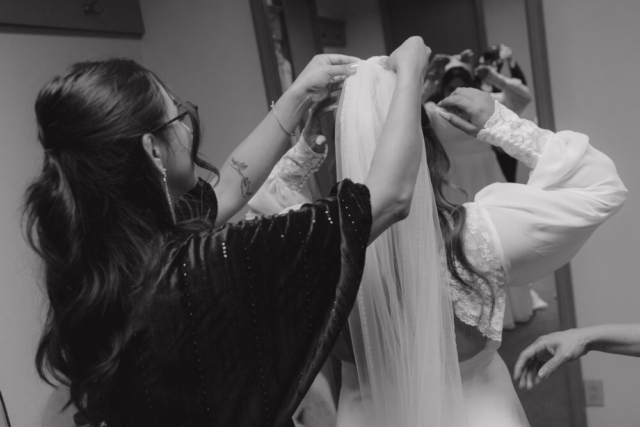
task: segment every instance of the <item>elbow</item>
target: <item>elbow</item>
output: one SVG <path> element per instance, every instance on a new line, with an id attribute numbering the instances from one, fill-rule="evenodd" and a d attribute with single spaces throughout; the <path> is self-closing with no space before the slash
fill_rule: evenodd
<path id="1" fill-rule="evenodd" d="M 394 202 L 390 206 L 392 216 L 395 222 L 401 221 L 405 219 L 409 216 L 411 210 L 411 206 L 413 195 L 413 191 L 407 191 L 403 192 L 399 192 L 396 196 Z"/>

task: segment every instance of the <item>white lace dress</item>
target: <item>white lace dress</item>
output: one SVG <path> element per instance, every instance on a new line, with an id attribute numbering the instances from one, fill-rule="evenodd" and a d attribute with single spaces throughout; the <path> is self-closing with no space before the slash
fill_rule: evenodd
<path id="1" fill-rule="evenodd" d="M 476 194 L 490 184 L 506 182 L 495 153 L 490 144 L 482 144 L 476 139 L 455 128 L 448 122 L 440 117 L 434 103 L 427 103 L 424 107 L 432 124 L 434 130 L 448 155 L 451 164 L 448 179 L 449 183 L 465 191 L 467 195 L 450 187 L 444 187 L 444 193 L 449 201 L 461 204 L 474 199 Z M 512 287 L 507 288 L 505 299 L 505 310 L 503 322 L 503 329 L 512 329 L 516 327 L 516 322 L 527 322 L 533 316 L 533 306 L 529 286 Z"/>
<path id="2" fill-rule="evenodd" d="M 476 195 L 474 202 L 465 204 L 468 213 L 466 225 L 465 249 L 471 263 L 486 276 L 487 281 L 469 276 L 463 278 L 473 284 L 473 290 L 450 277 L 449 282 L 456 316 L 462 321 L 476 328 L 488 339 L 484 350 L 473 358 L 460 364 L 469 427 L 520 427 L 529 425 L 521 405 L 516 395 L 510 375 L 504 363 L 496 351 L 500 344 L 505 303 L 505 285 L 519 285 L 532 282 L 550 273 L 570 260 L 598 226 L 621 208 L 626 196 L 626 191 L 610 159 L 590 145 L 587 136 L 572 132 L 555 133 L 538 128 L 533 122 L 522 119 L 496 101 L 496 111 L 477 138 L 500 147 L 506 152 L 526 164 L 532 171 L 527 185 L 500 183 L 490 185 Z"/>
<path id="3" fill-rule="evenodd" d="M 597 227 L 621 208 L 627 192 L 609 158 L 591 146 L 587 136 L 569 131 L 556 133 L 540 129 L 533 122 L 522 119 L 496 101 L 496 111 L 477 138 L 481 141 L 501 147 L 505 152 L 523 162 L 533 170 L 527 184 L 495 183 L 479 191 L 473 202 L 464 205 L 467 210 L 465 237 L 465 251 L 470 261 L 488 280 L 477 279 L 460 270 L 471 287 L 458 282 L 449 274 L 448 281 L 456 317 L 481 332 L 488 340 L 482 352 L 460 365 L 469 427 L 525 427 L 529 425 L 514 388 L 506 366 L 496 351 L 501 342 L 506 286 L 527 284 L 547 275 L 566 263 L 573 257 Z M 363 397 L 360 393 L 355 365 L 343 361 L 342 376 L 343 380 L 337 417 L 337 427 L 366 427 L 360 410 Z M 283 203 L 271 204 L 266 199 L 295 190 L 302 179 L 286 179 L 285 166 L 288 160 L 286 155 L 265 185 L 262 202 L 275 207 Z M 308 176 L 302 169 L 319 167 L 319 157 L 312 158 L 309 152 L 300 147 L 298 154 L 306 153 L 289 164 L 297 177 Z M 292 198 L 299 203 L 306 201 Z"/>

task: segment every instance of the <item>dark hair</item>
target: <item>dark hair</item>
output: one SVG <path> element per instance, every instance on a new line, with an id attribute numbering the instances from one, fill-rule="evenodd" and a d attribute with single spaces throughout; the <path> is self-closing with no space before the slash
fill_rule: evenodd
<path id="1" fill-rule="evenodd" d="M 485 52 L 480 56 L 479 60 L 484 63 L 495 67 L 499 73 L 504 63 L 504 62 L 500 57 L 500 45 L 493 45 Z"/>
<path id="2" fill-rule="evenodd" d="M 45 150 L 42 172 L 26 191 L 24 225 L 27 241 L 43 260 L 45 290 L 49 300 L 48 314 L 36 355 L 38 375 L 51 384 L 50 377 L 70 387 L 70 400 L 87 419 L 96 424 L 105 419 L 113 404 L 110 395 L 118 380 L 118 367 L 123 354 L 134 333 L 130 319 L 133 312 L 132 296 L 144 285 L 158 280 L 166 246 L 185 226 L 173 224 L 161 175 L 144 150 L 141 139 L 144 134 L 166 122 L 166 106 L 160 87 L 168 90 L 155 75 L 132 60 L 112 59 L 108 61 L 75 63 L 65 75 L 54 78 L 39 91 L 35 106 L 40 142 Z M 197 117 L 192 117 L 195 127 L 192 156 L 197 164 L 217 174 L 217 169 L 198 157 L 200 131 Z"/>
<path id="3" fill-rule="evenodd" d="M 458 66 L 450 69 L 445 72 L 442 77 L 442 81 L 437 92 L 430 97 L 428 101 L 431 102 L 437 103 L 441 101 L 445 98 L 445 94 L 444 90 L 449 84 L 453 80 L 457 78 L 461 79 L 463 82 L 463 87 L 472 87 L 476 88 L 480 86 L 470 71 L 462 67 Z"/>
<path id="4" fill-rule="evenodd" d="M 449 184 L 446 178 L 450 168 L 450 161 L 442 144 L 434 131 L 429 118 L 424 108 L 421 108 L 421 121 L 425 144 L 427 162 L 439 219 L 439 223 L 445 247 L 447 268 L 453 277 L 463 284 L 470 285 L 461 276 L 459 271 L 456 267 L 456 260 L 461 265 L 463 269 L 482 279 L 486 280 L 485 276 L 476 269 L 469 261 L 464 250 L 464 241 L 466 214 L 465 206 L 449 202 L 444 195 L 443 190 Z"/>

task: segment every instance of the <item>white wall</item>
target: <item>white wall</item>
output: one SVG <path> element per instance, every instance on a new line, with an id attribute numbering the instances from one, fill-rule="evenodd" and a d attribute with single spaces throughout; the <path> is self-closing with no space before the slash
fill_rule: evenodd
<path id="1" fill-rule="evenodd" d="M 201 122 L 204 127 L 204 138 L 201 150 L 215 166 L 220 167 L 235 147 L 253 130 L 269 111 L 265 91 L 253 22 L 248 0 L 180 0 L 141 0 L 146 32 L 141 44 L 146 65 L 183 98 L 198 105 Z"/>
<path id="2" fill-rule="evenodd" d="M 27 184 L 38 172 L 42 163 L 41 150 L 36 139 L 34 104 L 37 93 L 41 86 L 76 60 L 103 58 L 109 56 L 125 56 L 141 60 L 140 40 L 131 40 L 0 33 L 0 113 L 0 201 L 0 294 L 0 385 L 13 425 L 19 427 L 64 427 L 71 426 L 69 415 L 61 416 L 56 414 L 64 402 L 64 392 L 56 393 L 37 377 L 34 363 L 35 349 L 41 329 L 43 300 L 34 271 L 37 262 L 25 243 L 20 230 L 20 209 Z"/>
<path id="3" fill-rule="evenodd" d="M 338 48 L 328 47 L 323 50 L 327 53 L 341 53 L 356 56 L 362 59 L 386 54 L 379 4 L 377 0 L 316 0 L 318 16 L 346 21 L 346 32 L 347 46 Z"/>
<path id="4" fill-rule="evenodd" d="M 638 126 L 640 119 L 640 88 L 638 76 L 640 61 L 638 50 L 640 43 L 640 3 L 636 0 L 545 0 L 544 4 L 553 98 L 558 129 L 569 129 L 589 134 L 593 145 L 603 151 L 613 159 L 623 180 L 630 191 L 629 198 L 622 212 L 598 230 L 573 261 L 572 267 L 578 322 L 579 326 L 618 322 L 640 322 L 640 285 L 637 273 L 637 266 L 640 259 L 640 227 L 637 222 L 640 211 L 640 200 L 637 195 L 637 188 L 640 184 L 640 144 Z M 590 427 L 637 427 L 640 423 L 640 360 L 626 357 L 592 353 L 582 359 L 583 372 L 586 379 L 601 379 L 604 383 L 604 407 L 587 409 Z"/>

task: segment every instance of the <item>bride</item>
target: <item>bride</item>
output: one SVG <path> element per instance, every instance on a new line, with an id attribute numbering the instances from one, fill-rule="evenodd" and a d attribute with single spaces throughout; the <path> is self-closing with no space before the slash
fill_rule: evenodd
<path id="1" fill-rule="evenodd" d="M 449 160 L 427 121 L 424 126 L 428 169 L 444 245 L 445 282 L 454 308 L 456 340 L 468 427 L 524 427 L 529 425 L 521 405 L 517 398 L 506 366 L 496 351 L 500 344 L 505 302 L 505 287 L 531 283 L 550 273 L 570 260 L 598 226 L 619 210 L 625 199 L 626 191 L 610 159 L 590 145 L 587 136 L 572 132 L 553 133 L 539 128 L 532 122 L 522 119 L 483 91 L 461 87 L 439 104 L 441 117 L 456 127 L 479 140 L 478 144 L 487 143 L 501 148 L 508 154 L 526 164 L 532 171 L 527 185 L 499 183 L 488 186 L 477 194 L 473 203 L 452 206 L 442 195 Z M 376 351 L 385 351 L 383 342 L 371 331 L 379 321 L 363 308 L 360 295 L 358 301 L 359 316 L 353 314 L 350 322 L 352 341 L 364 341 L 364 356 L 343 345 L 338 348 L 343 360 L 343 381 L 338 412 L 338 427 L 378 425 L 380 403 L 375 396 L 383 396 L 388 383 L 376 381 L 378 366 L 370 366 Z M 345 86 L 338 119 L 338 141 L 348 141 L 349 128 L 363 126 L 358 98 L 366 99 L 378 89 L 366 83 L 365 67 L 360 65 L 358 77 L 349 79 Z M 390 77 L 370 60 L 370 72 L 378 77 L 370 80 L 377 85 Z M 360 293 L 375 292 L 364 278 Z M 375 140 L 361 139 L 359 144 L 375 145 Z M 350 170 L 342 160 L 343 177 Z M 366 270 L 372 267 L 367 257 Z M 368 324 L 358 329 L 357 322 Z"/>
<path id="2" fill-rule="evenodd" d="M 553 133 L 517 116 L 482 91 L 460 88 L 440 103 L 440 117 L 483 143 L 497 146 L 533 169 L 527 185 L 496 183 L 479 192 L 472 203 L 453 205 L 442 196 L 449 161 L 428 120 L 424 124 L 426 158 L 421 168 L 422 181 L 417 184 L 410 216 L 369 248 L 364 279 L 354 313 L 350 317 L 350 333 L 344 333 L 333 352 L 342 359 L 342 382 L 337 418 L 338 427 L 430 425 L 434 426 L 505 427 L 525 427 L 529 425 L 505 365 L 496 350 L 500 346 L 506 287 L 529 283 L 547 275 L 570 260 L 598 226 L 620 209 L 627 193 L 610 159 L 590 145 L 587 136 L 572 132 Z M 337 125 L 337 158 L 342 177 L 366 176 L 370 158 L 390 101 L 388 94 L 395 84 L 394 76 L 376 58 L 360 63 L 359 72 L 347 80 L 340 103 Z M 396 281 L 398 292 L 384 291 L 378 278 Z M 349 135 L 358 135 L 357 144 L 345 145 Z M 421 220 L 419 227 L 411 228 L 411 221 Z M 425 277 L 406 274 L 414 269 Z M 453 308 L 454 317 L 447 313 L 446 305 Z M 454 383 L 462 383 L 461 397 Z M 455 329 L 455 348 L 450 352 Z M 420 184 L 424 197 L 418 201 Z M 461 364 L 452 366 L 452 356 Z"/>

